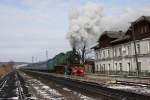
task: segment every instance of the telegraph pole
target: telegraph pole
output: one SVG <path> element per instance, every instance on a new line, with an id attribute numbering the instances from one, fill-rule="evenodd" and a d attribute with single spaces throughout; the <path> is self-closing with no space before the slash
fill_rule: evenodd
<path id="1" fill-rule="evenodd" d="M 32 63 L 34 63 L 34 56 L 32 56 Z"/>
<path id="2" fill-rule="evenodd" d="M 135 36 L 134 27 L 132 23 L 132 35 L 134 46 L 135 55 L 135 59 L 137 70 L 137 74 L 138 78 L 140 75 L 140 71 L 138 61 L 138 57 L 137 53 L 136 42 Z"/>
<path id="3" fill-rule="evenodd" d="M 46 60 L 48 60 L 48 50 L 46 48 Z"/>

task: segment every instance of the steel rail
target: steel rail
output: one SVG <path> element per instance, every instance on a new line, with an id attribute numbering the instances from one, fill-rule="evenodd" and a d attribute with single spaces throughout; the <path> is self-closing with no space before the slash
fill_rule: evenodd
<path id="1" fill-rule="evenodd" d="M 0 90 L 2 90 L 6 84 L 7 83 L 7 79 L 5 79 L 5 81 L 4 79 L 0 85 Z"/>
<path id="2" fill-rule="evenodd" d="M 19 100 L 24 100 L 24 94 L 21 87 L 22 87 L 20 81 L 18 77 L 18 73 L 16 72 L 15 71 L 17 85 L 18 92 Z"/>
<path id="3" fill-rule="evenodd" d="M 125 85 L 134 86 L 145 87 L 150 88 L 150 84 L 146 83 L 135 82 L 131 82 L 125 81 L 116 80 L 116 84 L 120 84 Z"/>
<path id="4" fill-rule="evenodd" d="M 2 90 L 6 84 L 8 79 L 8 75 L 9 76 L 11 72 L 6 75 L 1 79 L 2 81 L 0 84 L 0 90 Z"/>
<path id="5" fill-rule="evenodd" d="M 51 80 L 57 83 L 62 84 L 69 87 L 80 90 L 81 91 L 86 92 L 93 93 L 106 96 L 107 97 L 112 98 L 114 100 L 123 100 L 121 99 L 126 100 L 149 100 L 150 96 L 141 94 L 139 94 L 127 91 L 119 90 L 106 87 L 102 85 L 101 85 L 91 82 L 76 80 L 75 80 L 68 78 L 60 77 L 56 76 L 46 73 L 33 71 L 25 70 L 25 72 L 29 73 L 27 74 L 32 74 L 37 75 L 41 77 L 46 79 Z"/>

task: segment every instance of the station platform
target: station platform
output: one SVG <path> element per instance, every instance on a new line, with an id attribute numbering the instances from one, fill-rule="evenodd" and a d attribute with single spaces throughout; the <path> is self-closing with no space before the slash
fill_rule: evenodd
<path id="1" fill-rule="evenodd" d="M 130 76 L 126 78 L 125 77 L 121 77 L 117 75 L 111 75 L 107 76 L 102 74 L 93 73 L 95 74 L 91 73 L 86 73 L 84 76 L 84 77 L 77 76 L 71 75 L 57 74 L 53 73 L 49 73 L 49 74 L 60 77 L 64 77 L 73 79 L 78 80 L 92 82 L 100 84 L 106 84 L 104 85 L 115 83 L 118 81 L 122 81 L 131 82 L 145 84 L 150 84 L 150 78 L 146 77 L 147 78 L 143 77 L 135 77 L 131 76 L 133 77 Z"/>
<path id="2" fill-rule="evenodd" d="M 86 73 L 85 78 L 90 81 L 93 81 L 97 83 L 112 83 L 117 81 L 121 81 L 134 82 L 139 83 L 150 84 L 150 77 L 136 77 L 134 76 L 122 77 L 118 75 L 111 75 L 107 76 L 102 74 L 93 73 L 95 74 L 91 73 Z"/>

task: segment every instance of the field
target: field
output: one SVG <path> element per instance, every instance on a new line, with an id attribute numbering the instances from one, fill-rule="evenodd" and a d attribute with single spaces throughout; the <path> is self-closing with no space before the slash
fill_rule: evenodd
<path id="1" fill-rule="evenodd" d="M 13 68 L 13 64 L 9 63 L 10 64 L 6 64 L 0 65 L 0 78 L 1 78 L 6 75 L 10 72 L 11 72 Z"/>

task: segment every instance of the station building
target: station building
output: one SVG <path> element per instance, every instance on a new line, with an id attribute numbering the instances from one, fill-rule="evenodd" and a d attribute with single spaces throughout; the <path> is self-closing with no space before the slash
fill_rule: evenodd
<path id="1" fill-rule="evenodd" d="M 93 47 L 95 52 L 95 72 L 102 74 L 113 75 L 137 75 L 137 64 L 138 63 L 139 69 L 141 73 L 140 74 L 145 76 L 150 75 L 150 16 L 141 16 L 141 17 L 136 20 L 137 21 L 132 22 L 130 26 L 126 32 L 118 31 L 106 31 L 102 33 L 98 40 L 98 45 L 97 45 Z M 138 61 L 139 62 L 136 62 L 136 55 Z M 136 47 L 136 52 L 135 50 Z"/>

